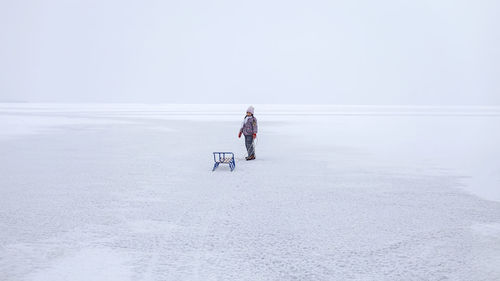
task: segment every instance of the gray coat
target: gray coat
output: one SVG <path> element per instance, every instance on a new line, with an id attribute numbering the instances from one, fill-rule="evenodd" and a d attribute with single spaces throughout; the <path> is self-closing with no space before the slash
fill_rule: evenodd
<path id="1" fill-rule="evenodd" d="M 257 134 L 258 131 L 257 118 L 252 115 L 253 116 L 248 117 L 248 120 L 246 116 L 242 124 L 242 126 L 240 130 L 244 135 L 250 135 Z"/>

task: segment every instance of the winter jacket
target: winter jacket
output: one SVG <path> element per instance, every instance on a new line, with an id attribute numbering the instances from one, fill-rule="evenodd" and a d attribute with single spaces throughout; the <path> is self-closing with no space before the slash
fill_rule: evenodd
<path id="1" fill-rule="evenodd" d="M 252 115 L 253 116 L 245 117 L 242 126 L 240 130 L 244 135 L 250 135 L 257 134 L 258 131 L 257 118 Z"/>

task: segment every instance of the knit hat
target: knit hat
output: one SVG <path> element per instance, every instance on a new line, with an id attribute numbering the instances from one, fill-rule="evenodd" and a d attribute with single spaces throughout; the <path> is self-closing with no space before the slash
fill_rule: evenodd
<path id="1" fill-rule="evenodd" d="M 254 107 L 253 106 L 249 106 L 249 109 L 248 107 L 247 112 L 251 113 L 253 116 L 254 112 Z"/>

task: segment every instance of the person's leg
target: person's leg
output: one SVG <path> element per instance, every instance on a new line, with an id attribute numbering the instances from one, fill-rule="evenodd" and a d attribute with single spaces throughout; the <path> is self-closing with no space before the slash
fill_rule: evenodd
<path id="1" fill-rule="evenodd" d="M 253 140 L 253 136 L 251 135 L 245 135 L 245 142 L 248 154 L 248 157 L 254 157 L 255 155 Z"/>
<path id="2" fill-rule="evenodd" d="M 250 135 L 245 135 L 245 143 L 248 155 L 248 157 L 252 156 L 253 154 L 253 137 Z"/>
<path id="3" fill-rule="evenodd" d="M 249 136 L 247 135 L 245 135 L 245 143 L 248 155 L 249 158 L 250 154 L 250 147 L 251 143 L 249 141 Z"/>
<path id="4" fill-rule="evenodd" d="M 254 159 L 255 157 L 255 143 L 252 135 L 251 138 L 251 155 Z"/>

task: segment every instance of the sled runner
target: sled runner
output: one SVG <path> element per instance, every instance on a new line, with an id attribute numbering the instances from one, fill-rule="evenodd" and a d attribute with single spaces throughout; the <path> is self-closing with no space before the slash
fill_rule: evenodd
<path id="1" fill-rule="evenodd" d="M 233 171 L 235 167 L 235 163 L 234 154 L 231 152 L 213 152 L 214 162 L 214 166 L 212 171 L 216 171 L 215 170 L 219 165 L 220 164 L 228 164 L 230 168 L 231 171 Z"/>

